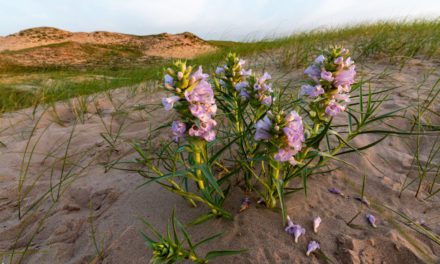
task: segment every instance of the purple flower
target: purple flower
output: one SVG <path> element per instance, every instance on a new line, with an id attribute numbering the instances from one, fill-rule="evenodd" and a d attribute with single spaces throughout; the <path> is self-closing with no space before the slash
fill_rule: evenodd
<path id="1" fill-rule="evenodd" d="M 354 61 L 350 58 L 352 57 L 348 57 L 345 62 L 345 66 L 349 67 L 354 64 Z"/>
<path id="2" fill-rule="evenodd" d="M 235 89 L 238 91 L 240 91 L 244 88 L 248 87 L 249 85 L 247 81 L 242 81 L 244 82 L 240 82 L 235 85 Z"/>
<path id="3" fill-rule="evenodd" d="M 343 197 L 345 196 L 339 189 L 335 188 L 330 188 L 327 190 L 331 193 L 343 196 Z"/>
<path id="4" fill-rule="evenodd" d="M 350 85 L 346 85 L 342 86 L 341 85 L 337 87 L 338 91 L 338 93 L 345 93 L 343 92 L 347 93 L 350 92 L 351 88 L 351 86 Z"/>
<path id="5" fill-rule="evenodd" d="M 173 77 L 168 74 L 165 74 L 164 77 L 164 86 L 167 88 L 172 88 L 174 84 L 174 80 Z"/>
<path id="6" fill-rule="evenodd" d="M 332 73 L 324 70 L 322 71 L 321 72 L 320 77 L 324 80 L 331 82 L 334 80 L 334 76 L 333 78 Z"/>
<path id="7" fill-rule="evenodd" d="M 208 111 L 208 107 L 206 105 L 196 104 L 191 104 L 189 107 L 190 110 L 192 115 L 196 117 L 200 120 L 204 122 L 205 122 L 212 118 L 211 117 L 212 114 Z"/>
<path id="8" fill-rule="evenodd" d="M 258 84 L 260 84 L 260 85 L 264 83 L 266 80 L 270 80 L 272 78 L 270 74 L 266 72 L 264 72 L 263 76 L 258 79 Z"/>
<path id="9" fill-rule="evenodd" d="M 285 121 L 289 123 L 294 121 L 298 122 L 301 121 L 302 123 L 302 119 L 296 111 L 292 111 L 288 113 L 285 118 Z"/>
<path id="10" fill-rule="evenodd" d="M 240 59 L 238 63 L 238 66 L 242 66 L 247 62 L 245 60 L 241 59 Z"/>
<path id="11" fill-rule="evenodd" d="M 185 96 L 186 100 L 190 103 L 215 104 L 214 94 L 212 88 L 210 84 L 204 80 L 202 80 L 197 84 L 198 85 L 191 90 L 189 90 L 189 89 L 185 91 Z"/>
<path id="12" fill-rule="evenodd" d="M 316 97 L 324 93 L 325 92 L 321 85 L 317 84 L 319 85 L 314 86 L 310 85 L 305 85 L 301 86 L 301 90 L 300 94 L 301 96 L 305 94 L 306 94 L 311 97 Z"/>
<path id="13" fill-rule="evenodd" d="M 263 99 L 261 99 L 261 103 L 264 105 L 269 106 L 272 104 L 272 97 L 270 96 L 264 96 L 263 94 Z"/>
<path id="14" fill-rule="evenodd" d="M 338 104 L 334 99 L 330 101 L 325 110 L 325 113 L 328 115 L 333 117 L 340 113 L 340 112 L 345 111 L 345 106 Z"/>
<path id="15" fill-rule="evenodd" d="M 286 232 L 291 235 L 295 237 L 294 238 L 295 243 L 298 243 L 298 238 L 302 235 L 304 235 L 306 230 L 299 225 L 295 225 L 291 220 L 289 216 L 287 216 L 288 224 L 285 229 L 285 233 Z"/>
<path id="16" fill-rule="evenodd" d="M 244 99 L 249 99 L 251 97 L 248 92 L 244 89 L 242 89 L 239 94 L 240 96 L 246 98 Z"/>
<path id="17" fill-rule="evenodd" d="M 250 69 L 246 71 L 247 70 L 242 69 L 240 72 L 240 75 L 245 76 L 250 76 L 252 74 L 252 70 Z"/>
<path id="18" fill-rule="evenodd" d="M 319 216 L 315 218 L 313 222 L 313 224 L 314 232 L 317 233 L 318 231 L 318 229 L 322 221 L 322 220 Z"/>
<path id="19" fill-rule="evenodd" d="M 332 97 L 335 99 L 341 101 L 349 102 L 351 101 L 348 94 L 336 94 Z"/>
<path id="20" fill-rule="evenodd" d="M 262 119 L 258 120 L 255 126 L 256 130 L 255 137 L 254 135 L 255 140 L 263 140 L 270 139 L 272 136 L 270 132 L 272 125 L 273 125 L 272 122 L 267 115 Z"/>
<path id="21" fill-rule="evenodd" d="M 320 67 L 316 65 L 310 65 L 304 72 L 304 74 L 308 75 L 310 78 L 316 81 L 318 81 L 320 77 L 321 71 Z"/>
<path id="22" fill-rule="evenodd" d="M 349 69 L 340 71 L 335 73 L 335 83 L 336 87 L 340 86 L 344 86 L 353 84 L 355 82 L 354 79 L 356 74 L 355 67 L 353 64 Z"/>
<path id="23" fill-rule="evenodd" d="M 320 249 L 320 247 L 319 243 L 315 241 L 311 241 L 308 245 L 306 255 L 309 256 L 310 254 L 311 253 L 319 249 Z"/>
<path id="24" fill-rule="evenodd" d="M 167 98 L 162 98 L 162 103 L 166 111 L 168 111 L 172 109 L 175 102 L 179 101 L 180 99 L 180 97 L 176 96 L 172 96 Z"/>
<path id="25" fill-rule="evenodd" d="M 296 165 L 296 161 L 293 156 L 293 155 L 297 153 L 294 149 L 286 148 L 282 148 L 275 154 L 274 159 L 279 162 L 284 162 L 289 161 L 293 166 Z"/>
<path id="26" fill-rule="evenodd" d="M 320 55 L 315 59 L 315 63 L 318 64 L 320 64 L 324 62 L 325 60 L 325 59 L 324 55 Z"/>
<path id="27" fill-rule="evenodd" d="M 200 126 L 199 127 L 195 125 L 192 126 L 189 131 L 189 135 L 191 136 L 195 136 L 200 137 L 209 142 L 214 140 L 216 135 L 214 129 L 214 128 L 217 124 L 215 120 L 211 119 L 205 122 L 200 122 Z"/>
<path id="28" fill-rule="evenodd" d="M 249 207 L 251 203 L 251 199 L 248 197 L 244 197 L 241 203 L 240 209 L 239 212 L 242 212 L 249 208 Z"/>
<path id="29" fill-rule="evenodd" d="M 376 218 L 371 214 L 366 214 L 366 217 L 371 226 L 375 228 L 377 227 L 376 224 Z"/>
<path id="30" fill-rule="evenodd" d="M 173 121 L 172 126 L 172 132 L 175 137 L 176 141 L 181 137 L 184 137 L 186 131 L 186 127 L 185 123 L 184 123 L 180 121 Z"/>
<path id="31" fill-rule="evenodd" d="M 191 75 L 191 78 L 193 78 L 197 81 L 202 80 L 206 80 L 209 76 L 208 74 L 204 74 L 202 68 L 202 66 L 199 66 L 198 70 Z"/>
<path id="32" fill-rule="evenodd" d="M 223 67 L 217 67 L 215 72 L 218 76 L 219 75 L 225 72 L 225 68 Z"/>
<path id="33" fill-rule="evenodd" d="M 296 111 L 292 111 L 287 115 L 286 115 L 285 119 L 287 123 L 285 127 L 284 126 L 283 131 L 287 138 L 287 142 L 288 146 L 294 148 L 296 152 L 295 153 L 302 149 L 302 144 L 305 140 L 304 135 L 304 128 L 302 123 L 302 119 Z"/>
<path id="34" fill-rule="evenodd" d="M 334 61 L 335 64 L 342 66 L 344 65 L 344 59 L 341 55 L 340 57 L 336 58 Z"/>
<path id="35" fill-rule="evenodd" d="M 370 202 L 366 199 L 368 198 L 362 197 L 357 196 L 353 198 L 358 201 L 359 201 L 369 207 L 370 207 Z"/>

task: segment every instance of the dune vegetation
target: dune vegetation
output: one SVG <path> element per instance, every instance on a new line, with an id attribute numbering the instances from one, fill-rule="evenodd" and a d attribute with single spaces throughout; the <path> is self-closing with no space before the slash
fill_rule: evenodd
<path id="1" fill-rule="evenodd" d="M 0 162 L 5 165 L 0 168 L 0 261 L 7 263 L 172 263 L 180 261 L 208 263 L 437 263 L 440 259 L 440 107 L 440 19 L 366 24 L 297 33 L 287 37 L 245 42 L 209 41 L 216 51 L 187 60 L 156 58 L 152 61 L 133 64 L 128 61 L 106 65 L 105 61 L 116 61 L 121 51 L 135 57 L 140 54 L 120 47 L 106 46 L 99 47 L 112 51 L 95 64 L 68 66 L 17 66 L 0 60 Z"/>

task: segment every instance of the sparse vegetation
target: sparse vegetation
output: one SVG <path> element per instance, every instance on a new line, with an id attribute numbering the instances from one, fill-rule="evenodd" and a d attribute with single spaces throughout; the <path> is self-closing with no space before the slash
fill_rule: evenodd
<path id="1" fill-rule="evenodd" d="M 189 60 L 189 63 L 212 67 L 218 64 L 228 52 L 233 52 L 241 56 L 250 56 L 258 52 L 277 51 L 273 59 L 278 61 L 279 66 L 291 69 L 301 67 L 315 54 L 317 50 L 336 43 L 346 45 L 355 55 L 355 60 L 360 61 L 370 58 L 379 58 L 404 65 L 408 59 L 416 57 L 427 59 L 439 54 L 440 38 L 440 20 L 404 22 L 399 23 L 391 22 L 385 22 L 368 25 L 362 25 L 345 28 L 338 28 L 299 33 L 285 38 L 248 42 L 211 41 L 210 43 L 218 47 L 218 51 Z M 40 83 L 34 89 L 25 93 L 38 94 L 39 89 L 45 89 L 45 97 L 38 99 L 47 102 L 63 100 L 76 96 L 90 94 L 123 86 L 128 86 L 148 80 L 159 79 L 157 73 L 160 68 L 170 65 L 168 60 L 155 60 L 146 64 L 137 64 L 133 67 L 132 61 L 118 61 L 114 64 L 105 63 L 105 57 L 127 52 L 136 58 L 139 53 L 128 46 L 101 46 L 110 52 L 91 65 L 79 65 L 75 68 L 64 66 L 49 65 L 45 66 L 19 66 L 7 61 L 0 61 L 1 80 L 11 76 L 18 77 L 32 73 L 35 79 L 26 81 L 6 84 L 0 80 L 1 97 L 0 102 L 0 111 L 3 112 L 31 106 L 32 102 L 28 100 L 14 100 L 17 93 L 21 93 L 17 87 L 34 82 Z M 53 78 L 59 80 L 58 85 L 48 85 L 41 81 Z M 66 44 L 53 44 L 57 46 Z"/>
<path id="2" fill-rule="evenodd" d="M 14 189 L 11 193 L 0 193 L 0 210 L 5 210 L 4 231 L 0 229 L 0 262 L 13 263 L 45 262 L 52 257 L 67 260 L 80 256 L 79 260 L 95 264 L 115 261 L 115 252 L 129 248 L 130 260 L 140 251 L 145 258 L 145 243 L 153 251 L 152 262 L 172 263 L 178 259 L 203 263 L 214 257 L 232 255 L 225 263 L 237 263 L 256 259 L 270 263 L 283 262 L 294 252 L 300 261 L 308 260 L 305 253 L 324 262 L 337 263 L 362 255 L 366 263 L 377 257 L 375 250 L 395 263 L 404 261 L 436 263 L 439 245 L 437 204 L 440 198 L 440 132 L 438 108 L 440 97 L 440 73 L 437 68 L 440 51 L 440 20 L 396 23 L 390 22 L 300 33 L 284 38 L 247 42 L 209 41 L 218 51 L 186 60 L 186 65 L 202 65 L 204 72 L 210 72 L 214 91 L 227 99 L 217 100 L 218 110 L 215 142 L 181 141 L 172 143 L 168 130 L 172 120 L 181 120 L 192 126 L 201 122 L 182 110 L 176 115 L 165 113 L 159 102 L 162 72 L 172 65 L 169 59 L 154 58 L 154 62 L 136 61 L 141 55 L 138 49 L 122 45 L 85 45 L 81 47 L 89 54 L 98 51 L 95 62 L 87 64 L 22 66 L 0 59 L 0 153 L 7 161 L 5 174 L 0 173 Z M 280 116 L 295 110 L 303 116 L 305 123 L 311 124 L 301 151 L 294 155 L 297 166 L 272 159 L 274 146 L 281 148 L 280 142 L 254 140 L 255 124 L 267 114 L 267 107 L 248 107 L 246 111 L 228 103 L 234 101 L 240 104 L 238 93 L 225 97 L 226 88 L 235 88 L 241 78 L 225 86 L 230 76 L 214 74 L 217 66 L 224 67 L 226 55 L 231 52 L 245 58 L 259 78 L 266 70 L 273 73 L 274 97 L 280 98 L 271 107 L 285 110 Z M 329 103 L 324 95 L 312 103 L 310 98 L 302 100 L 297 96 L 300 85 L 313 82 L 299 77 L 321 48 L 340 43 L 349 48 L 360 68 L 357 81 L 351 88 L 351 101 L 346 106 L 346 113 L 333 120 L 327 120 L 322 103 Z M 322 216 L 321 236 L 315 232 L 302 233 L 297 246 L 281 226 L 289 212 L 295 222 L 287 232 L 293 236 L 295 230 L 310 229 L 312 216 L 316 212 Z M 179 200 L 154 189 L 152 184 L 137 188 L 143 180 L 138 174 L 185 198 Z M 21 31 L 19 35 L 53 40 L 52 34 Z M 215 235 L 203 239 L 214 228 L 225 232 L 225 236 Z M 168 223 L 162 220 L 174 208 L 182 223 L 173 214 Z M 70 47 L 71 43 L 49 44 L 46 48 Z M 117 206 L 112 204 L 119 194 L 111 189 L 116 186 L 122 194 Z M 418 67 L 419 72 L 409 71 L 413 80 L 404 75 L 410 67 Z M 217 251 L 217 248 L 250 249 L 243 251 Z M 15 154 L 19 159 L 15 169 L 11 161 Z M 314 242 L 314 248 L 307 249 L 306 239 Z M 22 51 L 5 51 L 0 54 L 18 54 Z M 139 231 L 146 230 L 143 245 Z M 178 69 L 171 74 L 175 80 L 179 78 Z M 232 69 L 241 61 L 232 59 Z M 258 78 L 245 79 L 253 84 Z M 134 221 L 120 222 L 130 217 Z M 190 205 L 201 205 L 191 210 Z M 145 219 L 143 224 L 135 218 Z"/>

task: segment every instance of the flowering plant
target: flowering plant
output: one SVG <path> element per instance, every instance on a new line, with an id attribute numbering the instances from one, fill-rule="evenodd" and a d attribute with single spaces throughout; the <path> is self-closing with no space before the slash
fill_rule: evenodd
<path id="1" fill-rule="evenodd" d="M 225 65 L 216 69 L 215 87 L 220 109 L 225 115 L 231 123 L 233 131 L 237 138 L 238 151 L 239 157 L 238 161 L 239 165 L 244 168 L 243 173 L 247 192 L 253 189 L 251 181 L 254 154 L 257 146 L 253 136 L 256 121 L 269 110 L 274 100 L 274 92 L 269 81 L 272 77 L 266 71 L 260 78 L 253 74 L 251 69 L 244 69 L 245 61 L 236 56 L 236 54 L 230 53 L 227 55 Z"/>
<path id="2" fill-rule="evenodd" d="M 240 175 L 244 175 L 246 192 L 256 192 L 261 198 L 261 203 L 270 209 L 280 205 L 284 222 L 286 215 L 284 201 L 285 195 L 303 189 L 307 195 L 307 178 L 326 166 L 327 162 L 332 159 L 342 161 L 336 155 L 359 151 L 373 146 L 381 141 L 389 134 L 365 146 L 355 147 L 349 142 L 363 133 L 375 133 L 365 129 L 369 124 L 392 116 L 392 114 L 375 115 L 375 112 L 386 97 L 380 97 L 381 92 L 374 92 L 379 96 L 374 99 L 371 91 L 365 96 L 361 87 L 362 83 L 355 83 L 355 65 L 348 50 L 340 47 L 333 47 L 325 51 L 304 71 L 306 79 L 300 90 L 298 98 L 284 96 L 278 100 L 276 90 L 269 82 L 272 78 L 267 72 L 258 77 L 249 69 L 244 69 L 245 61 L 232 54 L 228 54 L 225 65 L 216 69 L 215 76 L 211 82 L 200 66 L 196 72 L 184 62 L 177 62 L 167 70 L 164 79 L 164 87 L 172 94 L 161 101 L 166 111 L 176 110 L 177 118 L 171 124 L 172 133 L 178 145 L 167 144 L 155 160 L 159 162 L 153 167 L 141 148 L 136 148 L 143 158 L 143 162 L 158 176 L 152 178 L 150 174 L 141 172 L 152 181 L 157 182 L 169 190 L 182 196 L 195 205 L 197 201 L 205 204 L 212 210 L 207 214 L 193 222 L 199 223 L 212 217 L 217 216 L 232 218 L 231 214 L 222 207 L 230 188 L 223 187 L 234 176 L 241 180 Z M 222 122 L 224 129 L 216 129 L 218 123 L 214 118 L 218 107 L 227 122 Z M 334 125 L 334 116 L 346 112 L 347 123 Z M 292 179 L 302 177 L 302 186 L 292 186 Z M 359 91 L 358 101 L 351 102 L 350 95 L 354 91 Z M 197 185 L 197 191 L 191 191 L 187 186 L 191 180 Z M 229 150 L 230 158 L 218 161 L 225 150 Z M 243 210 L 249 206 L 251 200 L 245 196 Z M 163 173 L 157 168 L 163 166 L 169 172 Z M 213 166 L 217 166 L 216 177 L 213 172 Z"/>
<path id="3" fill-rule="evenodd" d="M 195 72 L 192 67 L 181 61 L 177 61 L 174 65 L 166 70 L 164 76 L 164 88 L 172 94 L 162 99 L 163 108 L 167 111 L 175 110 L 178 118 L 171 123 L 171 130 L 174 142 L 179 143 L 176 149 L 170 144 L 166 144 L 160 152 L 161 156 L 156 159 L 148 158 L 147 152 L 138 145 L 134 144 L 136 151 L 144 158 L 143 162 L 149 169 L 149 173 L 139 172 L 150 180 L 144 183 L 157 182 L 165 188 L 185 198 L 195 207 L 198 201 L 210 207 L 210 212 L 195 220 L 194 223 L 199 223 L 213 217 L 219 217 L 232 218 L 231 214 L 222 208 L 225 197 L 224 192 L 220 186 L 222 182 L 213 176 L 212 165 L 215 160 L 209 158 L 207 145 L 216 139 L 216 128 L 217 123 L 214 118 L 217 111 L 216 103 L 213 90 L 208 80 L 209 75 L 204 73 L 201 66 Z M 199 192 L 189 191 L 188 181 L 194 182 Z M 164 173 L 159 167 L 164 167 L 168 172 Z M 152 171 L 157 176 L 151 176 Z M 155 165 L 152 160 L 158 161 Z"/>
<path id="4" fill-rule="evenodd" d="M 323 52 L 325 53 L 317 57 L 312 65 L 307 68 L 304 72 L 309 78 L 309 82 L 301 87 L 300 97 L 306 95 L 311 99 L 310 104 L 310 116 L 317 123 L 324 122 L 335 116 L 346 109 L 346 103 L 350 102 L 349 93 L 351 90 L 351 86 L 355 81 L 355 65 L 348 50 L 340 47 L 335 47 L 331 49 Z"/>

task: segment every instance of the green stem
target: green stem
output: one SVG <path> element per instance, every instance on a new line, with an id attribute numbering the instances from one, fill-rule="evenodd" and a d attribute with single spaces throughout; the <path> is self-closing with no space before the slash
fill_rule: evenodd
<path id="1" fill-rule="evenodd" d="M 196 144 L 194 150 L 194 159 L 197 166 L 199 166 L 203 163 L 202 159 L 201 154 L 202 149 L 201 148 L 204 142 L 198 141 L 199 144 Z M 203 182 L 202 172 L 200 169 L 196 169 L 196 173 L 197 183 L 200 190 L 204 190 L 205 189 L 204 180 Z"/>

